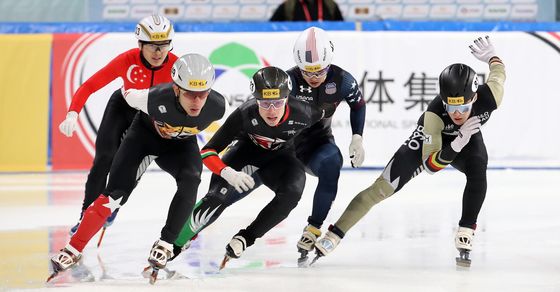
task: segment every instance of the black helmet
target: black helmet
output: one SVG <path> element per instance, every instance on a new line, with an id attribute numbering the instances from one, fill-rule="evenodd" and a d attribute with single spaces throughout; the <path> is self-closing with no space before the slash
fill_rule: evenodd
<path id="1" fill-rule="evenodd" d="M 291 80 L 287 73 L 281 69 L 273 66 L 262 68 L 254 74 L 250 83 L 250 88 L 253 95 L 257 100 L 276 99 L 282 99 L 288 97 L 292 88 Z"/>
<path id="2" fill-rule="evenodd" d="M 445 68 L 441 73 L 439 77 L 440 96 L 445 104 L 452 105 L 460 105 L 469 103 L 474 97 L 478 88 L 479 83 L 478 82 L 477 73 L 470 67 L 464 64 L 456 63 L 458 64 L 453 64 Z"/>

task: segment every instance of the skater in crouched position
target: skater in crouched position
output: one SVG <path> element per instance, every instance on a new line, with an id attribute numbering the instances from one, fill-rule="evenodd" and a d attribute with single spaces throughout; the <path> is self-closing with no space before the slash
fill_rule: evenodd
<path id="1" fill-rule="evenodd" d="M 61 133 L 68 137 L 72 136 L 78 125 L 78 116 L 90 95 L 119 77 L 123 81 L 124 89 L 147 89 L 158 84 L 171 82 L 171 68 L 178 57 L 171 52 L 174 33 L 173 25 L 166 17 L 159 15 L 154 15 L 143 18 L 136 26 L 135 35 L 138 41 L 138 48 L 128 50 L 113 59 L 104 67 L 98 71 L 80 86 L 74 95 L 65 120 L 59 126 Z M 95 157 L 85 185 L 85 194 L 78 222 L 70 229 L 70 236 L 75 233 L 82 219 L 84 212 L 106 187 L 108 174 L 114 157 L 127 129 L 131 124 L 138 110 L 129 106 L 123 98 L 122 92 L 119 88 L 111 96 L 105 109 L 101 123 L 98 130 L 95 145 Z M 153 156 L 147 156 L 138 169 L 137 176 L 138 181 L 152 160 Z M 107 218 L 104 228 L 111 225 L 119 209 Z"/>
<path id="2" fill-rule="evenodd" d="M 365 120 L 366 109 L 365 102 L 357 82 L 353 76 L 342 68 L 331 63 L 334 56 L 334 47 L 327 33 L 322 29 L 315 27 L 311 27 L 300 33 L 293 47 L 293 56 L 296 66 L 286 70 L 293 84 L 291 94 L 296 99 L 307 103 L 311 106 L 325 111 L 325 117 L 321 120 L 305 130 L 294 139 L 297 157 L 302 163 L 306 172 L 318 178 L 318 182 L 313 197 L 313 206 L 304 228 L 301 236 L 296 245 L 299 253 L 298 265 L 305 268 L 308 264 L 308 253 L 312 250 L 317 239 L 321 234 L 321 228 L 337 195 L 338 181 L 343 163 L 343 158 L 340 150 L 335 142 L 331 127 L 332 118 L 339 105 L 345 102 L 350 108 L 349 117 L 351 128 L 351 142 L 349 146 L 349 154 L 352 167 L 359 167 L 363 164 L 365 154 L 362 144 L 362 137 Z M 261 184 L 258 174 L 254 176 L 256 186 Z"/>
<path id="3" fill-rule="evenodd" d="M 144 90 L 128 90 L 122 95 L 131 106 L 140 110 L 133 122 L 115 157 L 111 169 L 107 188 L 86 210 L 82 221 L 69 243 L 56 255 L 51 260 L 53 271 L 51 278 L 61 271 L 68 269 L 77 263 L 85 246 L 103 225 L 107 218 L 127 201 L 135 185 L 138 166 L 146 155 L 157 155 L 156 162 L 160 168 L 174 177 L 177 184 L 177 190 L 170 205 L 166 222 L 161 231 L 161 237 L 154 244 L 147 259 L 157 275 L 157 270 L 165 267 L 168 260 L 172 255 L 174 242 L 192 211 L 196 198 L 202 167 L 196 135 L 225 114 L 225 99 L 221 94 L 211 89 L 215 76 L 215 71 L 208 59 L 198 54 L 187 54 L 178 59 L 174 64 L 171 72 L 173 83 L 166 83 Z M 154 276 L 151 282 L 156 281 Z"/>
<path id="4" fill-rule="evenodd" d="M 221 267 L 231 258 L 239 258 L 243 251 L 288 216 L 300 199 L 305 185 L 305 173 L 302 166 L 296 157 L 292 140 L 304 129 L 318 122 L 323 117 L 323 110 L 289 96 L 291 88 L 291 82 L 287 73 L 277 67 L 266 67 L 259 70 L 253 75 L 250 85 L 254 98 L 248 100 L 233 112 L 217 132 L 203 148 L 201 154 L 205 166 L 213 172 L 208 193 L 201 201 L 197 202 L 192 214 L 175 243 L 178 249 L 184 246 L 203 229 L 215 221 L 227 207 L 244 197 L 249 189 L 253 188 L 255 183 L 252 174 L 258 175 L 264 184 L 274 192 L 275 196 L 261 211 L 250 225 L 237 233 L 226 247 L 226 255 Z M 230 145 L 222 158 L 217 155 Z"/>
<path id="5" fill-rule="evenodd" d="M 336 247 L 347 232 L 375 205 L 398 191 L 411 179 L 424 170 L 432 174 L 444 168 L 450 164 L 466 176 L 466 184 L 463 194 L 462 214 L 454 243 L 460 254 L 456 264 L 466 266 L 470 265 L 469 253 L 472 249 L 472 242 L 479 212 L 485 198 L 487 185 L 486 174 L 488 158 L 480 127 L 487 122 L 491 114 L 500 105 L 503 95 L 505 76 L 505 68 L 488 37 L 476 39 L 470 47 L 472 54 L 478 59 L 489 64 L 490 72 L 486 84 L 479 85 L 476 72 L 470 67 L 464 64 L 453 64 L 444 69 L 439 76 L 440 93 L 430 103 L 426 112 L 420 117 L 416 128 L 394 155 L 386 166 L 381 175 L 372 185 L 358 194 L 350 203 L 340 218 L 316 244 L 317 258 L 328 254 Z"/>

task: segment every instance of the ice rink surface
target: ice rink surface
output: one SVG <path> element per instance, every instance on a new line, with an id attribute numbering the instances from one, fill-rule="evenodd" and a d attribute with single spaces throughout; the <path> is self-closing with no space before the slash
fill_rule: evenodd
<path id="1" fill-rule="evenodd" d="M 263 187 L 225 211 L 214 224 L 201 233 L 190 249 L 168 264 L 168 269 L 188 279 L 164 279 L 168 273 L 162 271 L 154 287 L 140 273 L 147 262 L 148 253 L 165 220 L 169 202 L 175 190 L 174 182 L 166 173 L 153 171 L 146 174 L 126 205 L 121 210 L 114 224 L 107 231 L 101 247 L 96 248 L 97 234 L 85 249 L 82 265 L 63 273 L 51 283 L 44 284 L 49 272 L 49 257 L 67 243 L 69 229 L 78 219 L 86 173 L 0 174 L 0 291 L 229 291 L 319 291 L 323 292 L 342 291 L 560 291 L 560 192 L 558 186 L 560 171 L 548 170 L 493 170 L 488 172 L 488 190 L 486 200 L 480 215 L 469 269 L 457 269 L 455 261 L 454 235 L 460 215 L 462 193 L 465 181 L 461 173 L 451 170 L 431 176 L 424 173 L 414 179 L 400 192 L 373 208 L 364 219 L 351 229 L 334 252 L 307 269 L 298 268 L 296 262 L 298 254 L 295 247 L 310 211 L 316 180 L 308 175 L 305 192 L 298 206 L 289 217 L 249 248 L 240 259 L 230 261 L 224 271 L 217 270 L 230 238 L 252 221 L 260 210 L 272 197 L 272 192 Z M 323 229 L 338 219 L 350 200 L 360 191 L 373 183 L 380 171 L 344 171 L 340 179 L 338 196 Z M 205 171 L 199 191 L 199 199 L 206 193 L 210 173 Z"/>

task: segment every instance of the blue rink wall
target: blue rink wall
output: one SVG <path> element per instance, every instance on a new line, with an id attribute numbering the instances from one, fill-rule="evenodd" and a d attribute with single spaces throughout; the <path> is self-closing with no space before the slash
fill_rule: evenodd
<path id="1" fill-rule="evenodd" d="M 386 20 L 384 21 L 349 22 L 263 22 L 225 23 L 187 23 L 179 22 L 174 24 L 176 32 L 259 32 L 300 31 L 310 26 L 317 26 L 330 31 L 335 30 L 358 31 L 488 31 L 560 31 L 560 22 L 467 22 L 433 21 L 398 21 Z M 136 24 L 135 22 L 104 23 L 100 22 L 36 23 L 0 22 L 0 34 L 56 33 L 88 33 L 111 32 L 133 32 Z"/>

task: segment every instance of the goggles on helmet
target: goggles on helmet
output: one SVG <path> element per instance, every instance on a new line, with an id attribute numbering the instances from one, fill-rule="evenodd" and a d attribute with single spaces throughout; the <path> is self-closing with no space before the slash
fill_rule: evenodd
<path id="1" fill-rule="evenodd" d="M 191 99 L 199 98 L 203 99 L 207 97 L 209 94 L 211 89 L 209 89 L 202 91 L 195 91 L 184 89 L 177 85 L 179 87 L 180 91 L 180 95 L 182 95 L 186 98 Z"/>
<path id="2" fill-rule="evenodd" d="M 447 112 L 452 113 L 453 113 L 456 111 L 458 111 L 460 113 L 465 113 L 471 110 L 474 102 L 474 98 L 472 101 L 466 104 L 458 105 L 451 105 L 444 103 L 444 106 Z"/>
<path id="3" fill-rule="evenodd" d="M 300 70 L 303 76 L 310 78 L 314 77 L 319 78 L 324 77 L 328 72 L 330 68 L 330 65 L 328 65 L 328 66 L 321 70 L 315 72 L 311 72 L 303 70 Z"/>
<path id="4" fill-rule="evenodd" d="M 271 107 L 275 109 L 280 109 L 284 107 L 286 103 L 288 98 L 286 96 L 286 98 L 270 100 L 257 100 L 257 103 L 260 108 L 267 110 L 271 109 Z"/>
<path id="5" fill-rule="evenodd" d="M 166 52 L 170 50 L 171 48 L 171 42 L 161 44 L 157 44 L 148 42 L 142 42 L 143 46 L 141 46 L 147 50 L 147 51 L 151 53 L 155 53 L 158 49 L 159 50 L 162 52 Z"/>

